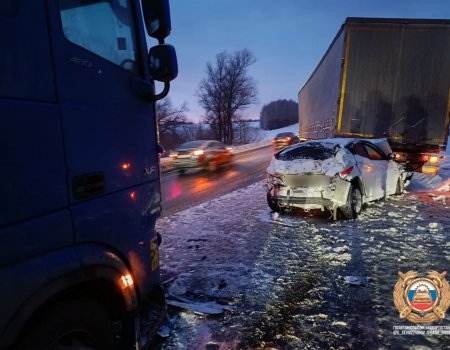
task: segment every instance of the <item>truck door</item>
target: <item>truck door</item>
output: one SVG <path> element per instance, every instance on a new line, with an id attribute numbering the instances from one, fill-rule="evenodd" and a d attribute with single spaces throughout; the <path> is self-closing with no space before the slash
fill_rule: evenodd
<path id="1" fill-rule="evenodd" d="M 55 70 L 58 99 L 62 115 L 70 200 L 76 240 L 80 242 L 94 242 L 98 245 L 111 246 L 136 263 L 137 284 L 150 277 L 149 269 L 150 241 L 155 238 L 154 223 L 160 212 L 160 197 L 156 125 L 154 103 L 143 98 L 135 86 L 143 83 L 150 84 L 145 62 L 147 56 L 143 28 L 137 19 L 140 14 L 136 0 L 59 0 L 47 2 L 51 19 L 50 28 L 52 46 L 55 59 Z M 158 265 L 154 260 L 152 270 L 156 270 Z"/>
<path id="2" fill-rule="evenodd" d="M 25 301 L 29 299 L 33 292 L 49 278 L 54 271 L 41 256 L 57 251 L 73 242 L 73 236 L 69 212 L 63 143 L 62 125 L 58 108 L 52 59 L 48 31 L 45 1 L 3 0 L 0 3 L 0 30 L 2 34 L 2 48 L 0 52 L 0 146 L 1 152 L 0 179 L 0 280 L 9 281 L 2 284 L 0 311 L 0 349 L 5 346 L 13 332 L 4 333 L 6 325 L 11 326 L 11 321 Z"/>

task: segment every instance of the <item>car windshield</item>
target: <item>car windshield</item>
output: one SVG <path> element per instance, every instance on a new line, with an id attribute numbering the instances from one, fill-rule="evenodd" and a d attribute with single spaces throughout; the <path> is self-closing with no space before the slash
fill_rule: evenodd
<path id="1" fill-rule="evenodd" d="M 177 149 L 181 150 L 190 149 L 201 147 L 204 143 L 204 141 L 192 141 L 183 144 Z"/>
<path id="2" fill-rule="evenodd" d="M 308 143 L 303 143 L 295 147 L 286 149 L 281 151 L 275 155 L 275 158 L 279 160 L 288 161 L 299 159 L 304 159 L 325 160 L 333 157 L 339 145 L 331 143 L 313 142 L 306 142 Z"/>

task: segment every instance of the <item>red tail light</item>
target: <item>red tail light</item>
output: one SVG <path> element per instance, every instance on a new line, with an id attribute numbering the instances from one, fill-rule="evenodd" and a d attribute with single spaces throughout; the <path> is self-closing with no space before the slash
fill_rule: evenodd
<path id="1" fill-rule="evenodd" d="M 339 176 L 344 176 L 350 174 L 353 169 L 353 166 L 350 166 L 350 167 L 343 171 L 339 173 L 341 175 Z"/>

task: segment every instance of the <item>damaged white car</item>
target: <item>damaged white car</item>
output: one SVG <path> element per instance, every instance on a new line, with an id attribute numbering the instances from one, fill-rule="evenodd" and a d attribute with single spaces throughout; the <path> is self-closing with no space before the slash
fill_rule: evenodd
<path id="1" fill-rule="evenodd" d="M 361 211 L 363 204 L 375 200 L 394 194 L 403 194 L 407 174 L 401 165 L 394 161 L 395 157 L 386 139 L 362 139 L 334 138 L 326 139 L 312 140 L 283 149 L 274 155 L 267 170 L 268 177 L 267 184 L 267 201 L 269 206 L 273 211 L 278 212 L 294 207 L 301 208 L 305 210 L 318 209 L 330 211 L 336 221 L 340 213 L 347 219 L 356 218 Z"/>

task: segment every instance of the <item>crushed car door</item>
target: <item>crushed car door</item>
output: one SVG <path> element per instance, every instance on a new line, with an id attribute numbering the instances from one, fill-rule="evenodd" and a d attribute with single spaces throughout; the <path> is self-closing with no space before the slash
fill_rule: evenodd
<path id="1" fill-rule="evenodd" d="M 389 180 L 388 175 L 388 159 L 386 155 L 375 147 L 367 143 L 364 143 L 364 147 L 368 154 L 369 159 L 371 160 L 374 167 L 374 171 L 376 175 L 376 185 L 374 189 L 374 194 L 375 192 L 377 198 L 381 198 L 389 194 L 387 190 Z"/>
<path id="2" fill-rule="evenodd" d="M 353 145 L 353 153 L 356 159 L 356 164 L 359 169 L 361 173 L 361 178 L 363 189 L 364 194 L 367 200 L 372 200 L 378 198 L 380 190 L 379 189 L 377 174 L 375 166 L 370 158 L 364 145 L 362 142 L 358 142 Z"/>

